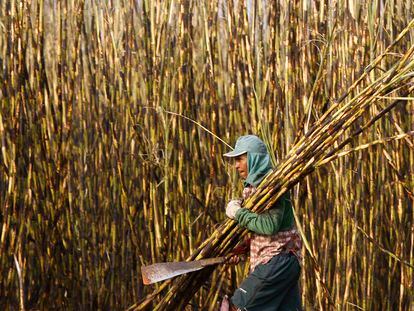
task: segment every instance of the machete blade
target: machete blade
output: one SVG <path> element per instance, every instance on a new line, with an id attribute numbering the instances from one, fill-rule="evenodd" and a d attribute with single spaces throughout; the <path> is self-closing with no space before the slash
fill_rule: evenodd
<path id="1" fill-rule="evenodd" d="M 142 266 L 141 269 L 143 280 L 144 285 L 147 285 L 166 280 L 179 275 L 200 270 L 207 266 L 218 264 L 224 262 L 224 257 L 219 257 L 215 258 L 211 258 L 193 261 L 172 262 L 158 263 L 146 266 Z"/>

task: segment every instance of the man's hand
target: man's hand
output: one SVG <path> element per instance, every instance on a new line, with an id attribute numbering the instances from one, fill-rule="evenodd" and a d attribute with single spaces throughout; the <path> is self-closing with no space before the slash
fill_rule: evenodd
<path id="1" fill-rule="evenodd" d="M 226 209 L 226 213 L 227 217 L 232 218 L 230 219 L 235 219 L 235 216 L 238 210 L 241 209 L 241 200 L 239 199 L 237 200 L 231 200 L 227 205 Z"/>
<path id="2" fill-rule="evenodd" d="M 240 256 L 238 255 L 233 255 L 229 257 L 226 261 L 227 264 L 235 265 L 239 263 L 241 260 Z"/>

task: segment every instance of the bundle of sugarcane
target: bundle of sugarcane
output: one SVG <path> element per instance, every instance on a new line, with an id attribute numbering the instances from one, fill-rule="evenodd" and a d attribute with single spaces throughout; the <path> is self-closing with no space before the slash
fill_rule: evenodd
<path id="1" fill-rule="evenodd" d="M 408 32 L 414 25 L 413 19 L 391 45 L 367 67 L 362 75 L 348 89 L 294 145 L 283 161 L 279 163 L 276 169 L 264 179 L 254 195 L 244 202 L 244 207 L 259 213 L 269 208 L 286 192 L 302 179 L 318 167 L 331 161 L 337 157 L 341 149 L 396 106 L 407 102 L 407 97 L 414 91 L 414 45 L 376 80 L 370 83 L 353 97 L 349 98 L 352 93 L 364 80 L 372 69 L 376 68 L 379 64 Z M 208 267 L 203 270 L 182 276 L 173 280 L 166 281 L 152 294 L 139 304 L 131 306 L 130 310 L 143 310 L 149 307 L 154 298 L 171 285 L 168 292 L 152 310 L 183 310 L 188 302 L 210 275 L 215 267 Z M 211 237 L 202 243 L 187 260 L 191 260 L 227 255 L 248 231 L 240 228 L 233 220 L 226 220 L 221 226 L 212 233 Z M 385 108 L 370 118 L 352 132 L 350 127 L 357 123 L 370 107 L 380 100 L 393 99 Z M 298 229 L 301 233 L 300 223 Z M 394 95 L 398 92 L 399 96 Z"/>

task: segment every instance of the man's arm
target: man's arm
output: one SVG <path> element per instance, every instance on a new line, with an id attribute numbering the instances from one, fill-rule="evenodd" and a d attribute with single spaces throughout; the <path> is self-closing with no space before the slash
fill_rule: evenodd
<path id="1" fill-rule="evenodd" d="M 260 214 L 255 213 L 248 210 L 249 209 L 242 208 L 238 210 L 235 216 L 235 220 L 239 223 L 240 226 L 248 229 L 256 233 L 264 235 L 272 235 L 276 234 L 279 230 L 281 225 L 284 213 L 285 207 L 283 203 Z"/>
<path id="2" fill-rule="evenodd" d="M 253 212 L 245 208 L 241 208 L 241 200 L 233 200 L 228 203 L 226 209 L 226 215 L 230 218 L 236 220 L 240 226 L 248 229 L 256 233 L 264 235 L 274 235 L 281 229 L 283 230 L 292 225 L 294 221 L 293 218 L 291 203 L 289 194 L 285 193 L 275 204 L 271 209 L 259 214 Z"/>

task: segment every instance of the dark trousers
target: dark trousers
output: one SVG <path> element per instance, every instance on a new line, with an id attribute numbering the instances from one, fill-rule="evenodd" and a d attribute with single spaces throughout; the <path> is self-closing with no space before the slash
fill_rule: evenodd
<path id="1" fill-rule="evenodd" d="M 273 257 L 267 264 L 259 264 L 249 276 L 244 280 L 231 299 L 232 304 L 243 310 L 252 311 L 301 310 L 301 298 L 299 288 L 300 265 L 296 256 L 290 253 L 283 253 Z"/>

